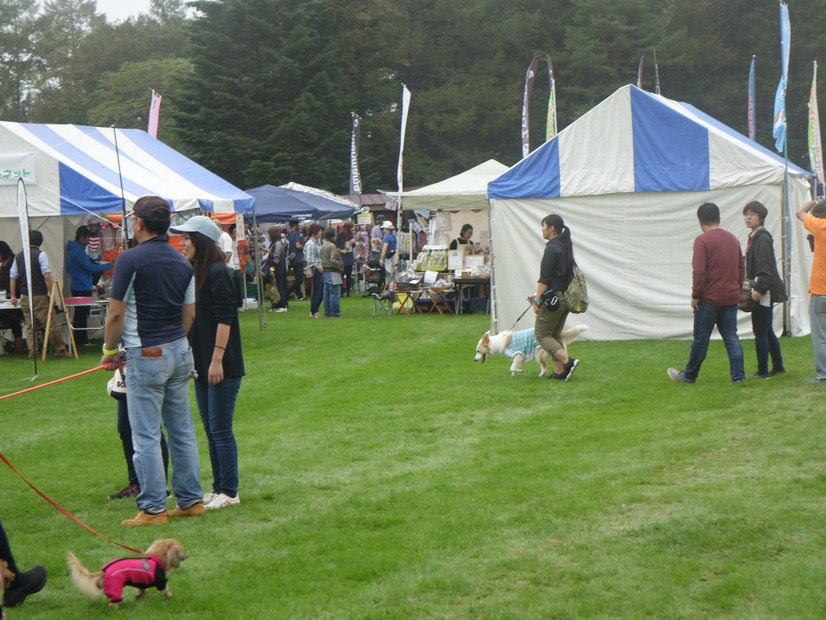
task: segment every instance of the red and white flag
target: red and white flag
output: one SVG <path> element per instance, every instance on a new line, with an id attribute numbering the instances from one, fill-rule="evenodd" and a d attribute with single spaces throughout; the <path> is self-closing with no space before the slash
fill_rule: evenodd
<path id="1" fill-rule="evenodd" d="M 148 126 L 147 130 L 148 134 L 157 139 L 159 121 L 160 107 L 162 99 L 161 95 L 157 93 L 153 88 L 148 118 Z"/>

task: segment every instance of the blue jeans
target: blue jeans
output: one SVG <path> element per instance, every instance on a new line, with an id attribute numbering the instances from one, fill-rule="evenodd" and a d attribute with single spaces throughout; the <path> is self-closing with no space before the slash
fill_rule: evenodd
<path id="1" fill-rule="evenodd" d="M 126 377 L 128 410 L 133 439 L 133 463 L 142 488 L 137 498 L 138 507 L 150 513 L 166 510 L 166 482 L 160 445 L 162 421 L 167 433 L 167 441 L 173 466 L 172 487 L 179 506 L 185 509 L 204 497 L 200 482 L 200 465 L 193 420 L 189 404 L 189 381 L 194 368 L 192 353 L 186 338 L 160 345 L 161 356 L 145 357 L 141 353 L 147 349 L 133 348 L 126 350 Z"/>
<path id="2" fill-rule="evenodd" d="M 238 454 L 236 441 L 233 431 L 233 421 L 237 396 L 241 385 L 241 377 L 227 377 L 219 384 L 210 386 L 206 377 L 195 379 L 195 392 L 199 411 L 208 441 L 209 453 L 213 475 L 212 492 L 221 493 L 234 497 L 238 495 Z"/>
<path id="3" fill-rule="evenodd" d="M 318 313 L 323 297 L 323 282 L 322 273 L 315 269 L 313 271 L 311 297 L 311 313 L 314 314 Z"/>
<path id="4" fill-rule="evenodd" d="M 818 381 L 826 381 L 826 295 L 818 295 L 812 294 L 810 297 L 810 304 L 809 308 L 813 348 L 815 357 L 816 377 Z"/>
<path id="5" fill-rule="evenodd" d="M 325 271 L 323 274 L 323 288 L 324 310 L 325 317 L 335 317 L 340 316 L 340 308 L 341 284 L 333 284 L 334 272 Z"/>
<path id="6" fill-rule="evenodd" d="M 751 314 L 753 333 L 755 337 L 755 347 L 757 359 L 757 372 L 761 374 L 769 373 L 768 360 L 770 355 L 772 362 L 772 370 L 779 371 L 784 370 L 782 355 L 779 342 L 774 330 L 773 321 L 773 307 L 759 305 Z"/>
<path id="7" fill-rule="evenodd" d="M 725 345 L 728 354 L 730 365 L 731 381 L 745 379 L 743 350 L 737 334 L 737 306 L 716 306 L 700 299 L 698 309 L 694 314 L 694 339 L 691 347 L 689 359 L 684 371 L 685 375 L 688 379 L 696 380 L 707 353 L 711 333 L 716 325 Z"/>

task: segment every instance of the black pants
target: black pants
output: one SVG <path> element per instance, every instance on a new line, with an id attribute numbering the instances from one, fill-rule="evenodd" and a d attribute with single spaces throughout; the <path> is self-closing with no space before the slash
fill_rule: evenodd
<path id="1" fill-rule="evenodd" d="M 230 269 L 231 274 L 236 294 L 237 308 L 243 308 L 245 297 L 246 299 L 246 284 L 244 272 L 238 270 Z"/>
<path id="2" fill-rule="evenodd" d="M 140 484 L 134 467 L 133 461 L 134 447 L 133 449 L 131 427 L 129 421 L 127 404 L 125 400 L 121 401 L 117 401 L 117 428 L 121 439 L 124 456 L 127 464 L 128 478 L 130 484 Z M 160 443 L 166 478 L 168 479 L 169 454 L 165 437 L 162 431 Z"/>
<path id="3" fill-rule="evenodd" d="M 8 569 L 17 575 L 19 571 L 17 567 L 4 529 L 0 521 L 0 559 L 5 560 L 8 564 Z"/>
<path id="4" fill-rule="evenodd" d="M 75 306 L 72 324 L 73 330 L 76 330 L 74 336 L 76 345 L 81 346 L 88 343 L 88 331 L 86 331 L 88 323 L 88 317 L 90 313 L 90 306 Z M 92 297 L 92 290 L 86 290 L 81 291 L 72 289 L 71 293 L 73 297 Z"/>
<path id="5" fill-rule="evenodd" d="M 304 269 L 305 263 L 302 261 L 295 261 L 291 264 L 290 268 L 293 273 L 294 281 L 287 292 L 288 297 L 294 292 L 299 300 L 306 296 L 302 290 L 302 286 L 304 279 Z"/>
<path id="6" fill-rule="evenodd" d="M 353 269 L 354 265 L 350 264 L 351 265 L 344 264 L 344 270 L 342 275 L 343 279 L 343 284 L 342 289 L 343 293 L 349 296 L 352 292 L 353 280 Z"/>

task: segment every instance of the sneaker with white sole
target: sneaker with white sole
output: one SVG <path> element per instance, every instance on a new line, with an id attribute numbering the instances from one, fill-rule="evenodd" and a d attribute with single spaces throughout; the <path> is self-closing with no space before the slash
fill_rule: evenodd
<path id="1" fill-rule="evenodd" d="M 563 381 L 567 382 L 572 376 L 577 367 L 579 366 L 580 362 L 578 359 L 570 357 L 567 363 L 563 367 L 563 373 L 564 377 Z"/>
<path id="2" fill-rule="evenodd" d="M 208 510 L 212 510 L 240 504 L 240 496 L 231 497 L 223 493 L 219 493 L 204 507 Z"/>
<path id="3" fill-rule="evenodd" d="M 211 492 L 207 492 L 209 493 L 205 493 L 203 497 L 203 501 L 205 505 L 210 503 L 213 499 L 219 495 L 219 493 Z"/>

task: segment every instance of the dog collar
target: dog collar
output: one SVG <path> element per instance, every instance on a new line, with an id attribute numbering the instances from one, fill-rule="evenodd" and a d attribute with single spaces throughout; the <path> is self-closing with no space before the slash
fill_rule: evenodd
<path id="1" fill-rule="evenodd" d="M 153 554 L 147 554 L 146 558 L 154 560 L 164 571 L 166 571 L 166 567 L 164 562 L 161 559 L 161 558 Z"/>

